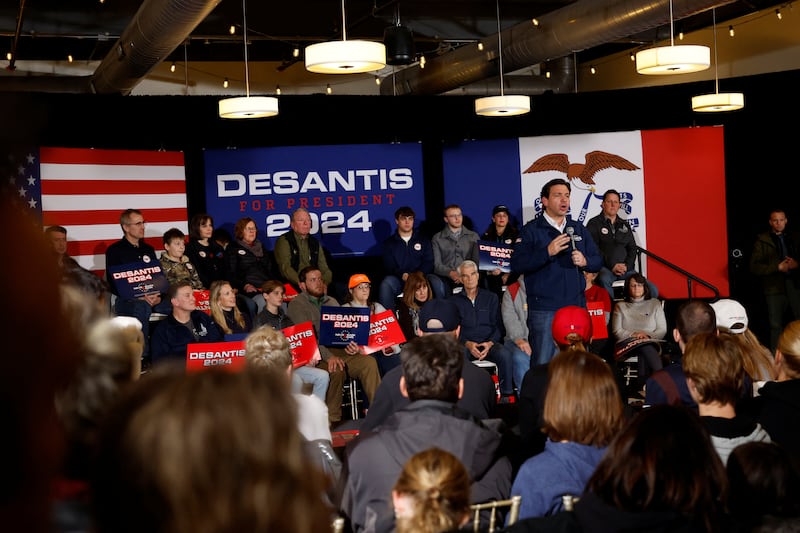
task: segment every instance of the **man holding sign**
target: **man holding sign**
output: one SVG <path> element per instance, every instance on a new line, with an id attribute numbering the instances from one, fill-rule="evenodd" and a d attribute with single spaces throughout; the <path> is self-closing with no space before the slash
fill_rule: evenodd
<path id="1" fill-rule="evenodd" d="M 331 424 L 341 421 L 342 396 L 346 370 L 352 378 L 359 379 L 369 402 L 373 400 L 375 392 L 380 382 L 380 378 L 375 358 L 358 354 L 358 345 L 351 343 L 345 349 L 319 345 L 322 360 L 317 366 L 328 371 L 331 378 L 326 398 Z M 334 298 L 326 294 L 326 285 L 323 279 L 323 275 L 318 267 L 308 266 L 299 271 L 298 278 L 301 291 L 288 305 L 288 316 L 296 324 L 310 321 L 314 324 L 315 334 L 319 337 L 322 306 L 340 306 L 339 302 Z"/>

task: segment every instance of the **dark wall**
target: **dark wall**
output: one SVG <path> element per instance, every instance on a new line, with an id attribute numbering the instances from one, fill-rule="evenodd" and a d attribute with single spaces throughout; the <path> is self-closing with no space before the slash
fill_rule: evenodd
<path id="1" fill-rule="evenodd" d="M 719 237 L 704 233 L 704 198 L 713 194 L 727 194 L 729 246 L 742 251 L 742 259 L 731 258 L 731 293 L 749 308 L 752 327 L 759 335 L 767 327 L 756 282 L 747 272 L 747 260 L 755 234 L 766 229 L 769 207 L 783 205 L 792 226 L 800 227 L 796 196 L 798 141 L 800 70 L 724 81 L 722 89 L 745 92 L 745 110 L 729 113 L 693 114 L 689 98 L 714 89 L 710 82 L 655 88 L 558 95 L 548 94 L 532 97 L 532 113 L 520 117 L 488 118 L 475 116 L 473 108 L 474 97 L 444 96 L 280 96 L 280 116 L 252 121 L 221 120 L 217 115 L 217 97 L 151 96 L 130 97 L 91 95 L 0 93 L 0 144 L 129 149 L 159 149 L 184 151 L 186 160 L 189 215 L 204 210 L 203 149 L 293 145 L 422 142 L 423 148 L 428 221 L 440 221 L 443 198 L 441 146 L 466 140 L 715 125 L 724 125 L 727 191 L 686 190 L 685 201 L 697 206 L 697 232 L 686 236 L 687 246 L 701 247 L 706 240 Z"/>

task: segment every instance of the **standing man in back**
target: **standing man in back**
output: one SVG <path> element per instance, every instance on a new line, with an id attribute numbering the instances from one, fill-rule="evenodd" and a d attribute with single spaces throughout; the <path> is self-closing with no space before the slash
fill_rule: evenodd
<path id="1" fill-rule="evenodd" d="M 451 204 L 444 209 L 444 220 L 446 224 L 442 230 L 433 236 L 432 240 L 434 259 L 434 272 L 444 282 L 446 289 L 446 296 L 451 295 L 454 288 L 462 286 L 458 267 L 463 261 L 468 259 L 478 263 L 479 257 L 477 242 L 480 238 L 477 233 L 463 226 L 463 214 L 459 205 Z"/>
<path id="2" fill-rule="evenodd" d="M 512 257 L 512 271 L 525 275 L 528 307 L 528 325 L 536 364 L 545 364 L 556 354 L 557 348 L 552 338 L 551 325 L 555 311 L 569 305 L 585 307 L 585 282 L 582 270 L 598 272 L 602 265 L 602 258 L 591 236 L 583 225 L 572 220 L 569 215 L 571 187 L 567 181 L 557 178 L 546 183 L 541 190 L 542 214 L 525 224 Z"/>
<path id="3" fill-rule="evenodd" d="M 788 319 L 800 319 L 800 271 L 798 263 L 800 256 L 800 236 L 792 232 L 786 232 L 787 218 L 785 212 L 780 209 L 773 209 L 769 215 L 770 231 L 761 234 L 757 237 L 750 260 L 750 271 L 761 279 L 762 287 L 766 302 L 770 331 L 770 348 L 773 352 L 777 347 L 777 341 Z"/>

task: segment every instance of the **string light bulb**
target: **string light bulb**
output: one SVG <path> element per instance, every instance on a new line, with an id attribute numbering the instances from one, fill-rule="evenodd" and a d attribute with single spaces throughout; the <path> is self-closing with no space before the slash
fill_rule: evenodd
<path id="1" fill-rule="evenodd" d="M 426 59 L 424 55 L 422 55 L 419 60 L 420 68 L 425 69 Z"/>
<path id="2" fill-rule="evenodd" d="M 232 35 L 235 35 L 236 31 L 236 29 L 235 25 L 231 25 L 229 29 L 229 33 Z"/>
<path id="3" fill-rule="evenodd" d="M 735 35 L 735 31 L 733 26 L 731 24 L 729 27 L 729 35 L 730 37 L 734 37 Z"/>
<path id="4" fill-rule="evenodd" d="M 782 19 L 782 14 L 779 8 L 775 10 L 776 17 L 780 20 Z"/>
<path id="5" fill-rule="evenodd" d="M 630 54 L 630 60 L 633 62 L 635 62 L 635 55 L 632 51 Z"/>
<path id="6" fill-rule="evenodd" d="M 276 85 L 276 91 L 275 89 L 276 95 L 281 95 L 281 89 L 279 85 Z"/>
<path id="7" fill-rule="evenodd" d="M 73 62 L 73 58 L 72 54 L 68 54 L 67 59 L 68 62 L 71 63 Z"/>
<path id="8" fill-rule="evenodd" d="M 597 72 L 595 66 L 591 66 L 590 69 L 590 73 L 594 75 Z"/>
<path id="9" fill-rule="evenodd" d="M 545 75 L 546 79 L 550 79 L 551 77 L 551 73 L 550 71 L 546 71 Z"/>
<path id="10" fill-rule="evenodd" d="M 332 94 L 332 89 L 330 84 L 327 84 L 326 91 L 326 92 L 328 95 Z"/>
<path id="11" fill-rule="evenodd" d="M 684 38 L 684 32 L 679 30 L 678 39 L 682 41 Z"/>
<path id="12" fill-rule="evenodd" d="M 531 21 L 534 27 L 538 27 L 540 23 L 538 19 L 533 17 Z"/>
<path id="13" fill-rule="evenodd" d="M 174 73 L 176 70 L 176 63 L 177 62 L 173 61 L 170 66 L 170 72 Z"/>
<path id="14" fill-rule="evenodd" d="M 226 76 L 226 78 L 224 78 L 223 85 L 224 88 L 228 88 L 229 86 L 229 80 Z"/>
<path id="15" fill-rule="evenodd" d="M 377 86 L 380 86 L 381 84 L 381 78 L 377 76 L 375 78 L 375 82 Z"/>
<path id="16" fill-rule="evenodd" d="M 300 50 L 299 47 L 294 47 L 292 54 L 294 58 L 298 58 L 300 54 Z"/>
<path id="17" fill-rule="evenodd" d="M 479 41 L 477 45 L 477 47 L 479 51 L 483 51 L 484 50 L 484 46 L 482 42 Z"/>

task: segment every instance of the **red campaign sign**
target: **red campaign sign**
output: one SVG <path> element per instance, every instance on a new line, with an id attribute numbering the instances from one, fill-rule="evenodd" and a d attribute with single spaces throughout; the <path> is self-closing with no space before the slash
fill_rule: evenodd
<path id="1" fill-rule="evenodd" d="M 284 286 L 285 291 L 283 301 L 288 303 L 294 299 L 298 294 L 297 290 L 289 283 L 285 283 Z"/>
<path id="2" fill-rule="evenodd" d="M 304 366 L 311 362 L 316 362 L 320 360 L 320 353 L 312 322 L 308 321 L 303 323 L 285 328 L 281 330 L 289 341 L 292 360 L 293 368 Z"/>
<path id="3" fill-rule="evenodd" d="M 393 310 L 387 310 L 370 316 L 370 330 L 368 344 L 360 347 L 362 353 L 369 354 L 383 349 L 384 348 L 403 343 L 407 340 L 402 331 Z"/>
<path id="4" fill-rule="evenodd" d="M 595 340 L 608 339 L 608 331 L 602 302 L 596 301 L 598 302 L 587 302 L 587 309 L 591 318 L 592 326 L 592 339 Z"/>
<path id="5" fill-rule="evenodd" d="M 245 342 L 241 340 L 239 341 L 232 341 L 212 343 L 192 343 L 187 345 L 186 366 L 187 372 L 192 372 L 205 370 L 214 367 L 222 367 L 228 370 L 237 371 L 242 369 L 246 363 L 245 352 Z"/>
<path id="6" fill-rule="evenodd" d="M 193 291 L 196 302 L 196 309 L 204 312 L 210 315 L 211 312 L 210 307 L 210 290 L 195 290 Z"/>

